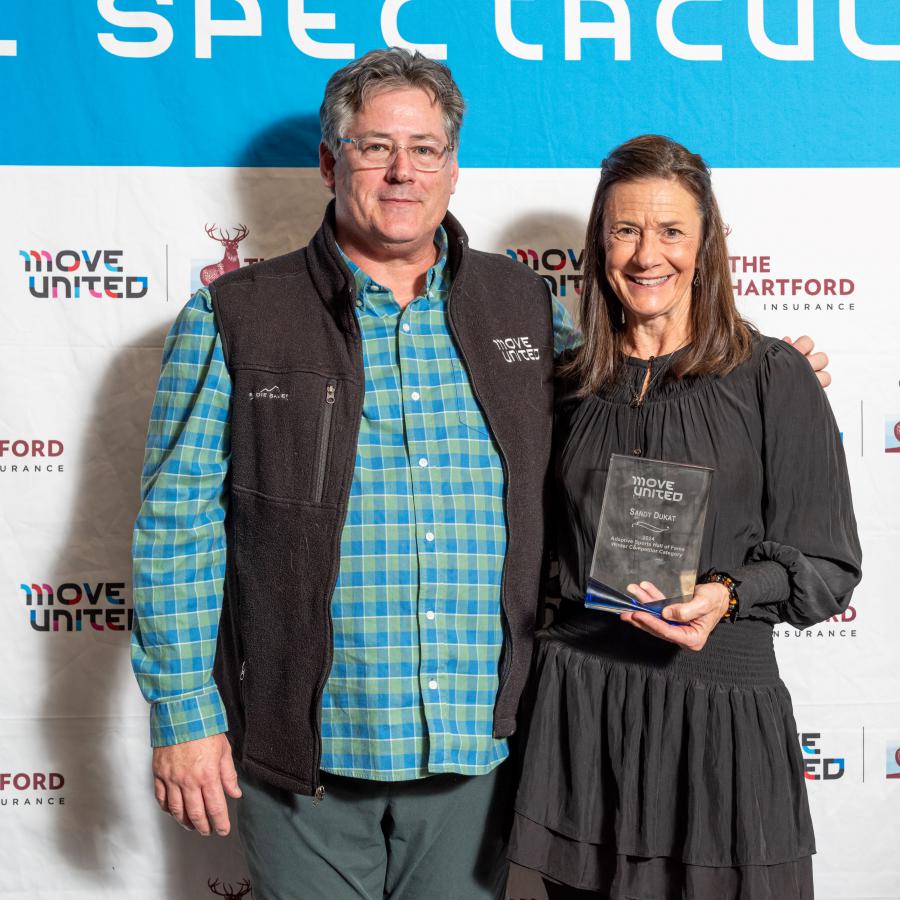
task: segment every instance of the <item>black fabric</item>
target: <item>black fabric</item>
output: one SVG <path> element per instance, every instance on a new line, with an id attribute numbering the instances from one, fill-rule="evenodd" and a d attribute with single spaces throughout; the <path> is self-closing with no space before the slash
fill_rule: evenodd
<path id="1" fill-rule="evenodd" d="M 233 750 L 247 772 L 278 787 L 300 793 L 314 793 L 319 784 L 321 696 L 333 653 L 330 604 L 340 561 L 339 546 L 353 472 L 365 384 L 360 336 L 354 311 L 355 284 L 335 245 L 333 203 L 308 248 L 225 275 L 211 286 L 214 310 L 233 387 L 231 411 L 231 459 L 224 600 L 214 674 L 226 707 Z M 501 593 L 505 637 L 493 727 L 497 738 L 514 733 L 518 703 L 530 664 L 543 543 L 543 494 L 551 443 L 553 350 L 552 311 L 547 285 L 533 271 L 506 258 L 470 250 L 460 225 L 449 213 L 443 223 L 449 238 L 449 264 L 453 279 L 448 304 L 448 322 L 505 468 L 508 541 Z M 525 337 L 538 352 L 527 360 L 508 362 L 496 340 Z"/>
<path id="2" fill-rule="evenodd" d="M 782 900 L 789 897 L 798 900 L 815 900 L 811 857 L 778 865 L 725 868 L 690 866 L 665 858 L 645 859 L 614 854 L 607 848 L 599 846 L 595 848 L 597 869 L 605 874 L 600 880 L 611 886 L 603 891 L 584 890 L 544 879 L 548 900 L 724 900 Z"/>
<path id="3" fill-rule="evenodd" d="M 860 575 L 860 554 L 843 451 L 829 406 L 806 361 L 789 346 L 765 337 L 756 342 L 751 358 L 726 377 L 653 381 L 642 406 L 630 402 L 646 376 L 646 362 L 629 359 L 620 383 L 580 401 L 564 385 L 559 395 L 555 442 L 554 520 L 563 600 L 556 622 L 539 635 L 535 666 L 536 689 L 517 800 L 510 859 L 562 882 L 613 897 L 708 897 L 796 900 L 810 896 L 803 862 L 815 848 L 790 697 L 779 676 L 772 639 L 772 622 L 813 623 L 845 610 Z M 700 562 L 700 571 L 713 567 L 741 579 L 738 622 L 718 624 L 701 652 L 683 650 L 582 604 L 610 455 L 638 450 L 642 456 L 711 466 L 714 472 Z M 718 893 L 669 893 L 668 884 L 703 884 L 703 868 L 722 870 Z M 772 894 L 764 887 L 769 876 L 782 886 Z"/>

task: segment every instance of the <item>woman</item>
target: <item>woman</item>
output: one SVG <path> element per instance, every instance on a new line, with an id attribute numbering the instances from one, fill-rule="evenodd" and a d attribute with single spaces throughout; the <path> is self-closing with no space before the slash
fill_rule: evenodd
<path id="1" fill-rule="evenodd" d="M 783 620 L 802 628 L 842 612 L 860 578 L 860 554 L 842 446 L 828 403 L 806 361 L 787 344 L 760 335 L 736 312 L 723 226 L 704 161 L 669 139 L 645 135 L 621 145 L 605 160 L 588 227 L 581 312 L 585 343 L 562 370 L 557 405 L 553 525 L 559 558 L 562 602 L 556 622 L 539 636 L 533 706 L 511 845 L 511 860 L 543 873 L 551 898 L 806 900 L 813 897 L 811 859 L 814 841 L 791 702 L 774 659 L 772 625 Z M 641 612 L 615 616 L 582 606 L 611 453 L 702 465 L 714 469 L 700 560 L 701 579 L 690 600 L 667 607 L 665 622 Z M 653 584 L 643 582 L 628 589 L 643 601 L 661 597 Z"/>

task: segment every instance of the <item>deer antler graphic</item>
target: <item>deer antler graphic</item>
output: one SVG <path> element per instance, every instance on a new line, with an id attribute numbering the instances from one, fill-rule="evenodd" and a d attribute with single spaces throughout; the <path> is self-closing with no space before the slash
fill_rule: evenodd
<path id="1" fill-rule="evenodd" d="M 242 880 L 235 889 L 231 883 L 222 884 L 217 878 L 215 881 L 208 880 L 208 886 L 212 894 L 226 898 L 226 900 L 239 900 L 252 891 L 251 885 L 248 880 Z M 221 884 L 222 890 L 217 889 Z"/>
<path id="2" fill-rule="evenodd" d="M 209 237 L 224 245 L 225 251 L 223 258 L 217 263 L 211 264 L 203 268 L 200 275 L 201 282 L 205 287 L 222 275 L 240 267 L 237 245 L 249 235 L 249 228 L 241 223 L 232 236 L 230 230 L 223 231 L 213 224 L 212 226 L 206 225 L 205 230 Z"/>

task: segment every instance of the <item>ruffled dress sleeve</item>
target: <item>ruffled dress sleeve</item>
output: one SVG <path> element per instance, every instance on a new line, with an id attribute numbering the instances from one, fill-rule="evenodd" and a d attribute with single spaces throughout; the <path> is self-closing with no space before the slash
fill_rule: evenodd
<path id="1" fill-rule="evenodd" d="M 763 459 L 765 483 L 763 497 L 764 538 L 749 550 L 744 566 L 731 573 L 740 583 L 738 617 L 759 619 L 772 623 L 784 621 L 803 629 L 844 611 L 861 576 L 861 552 L 853 510 L 846 461 L 840 435 L 826 395 L 804 357 L 786 343 L 777 340 L 765 351 L 758 374 L 758 395 L 763 427 Z"/>

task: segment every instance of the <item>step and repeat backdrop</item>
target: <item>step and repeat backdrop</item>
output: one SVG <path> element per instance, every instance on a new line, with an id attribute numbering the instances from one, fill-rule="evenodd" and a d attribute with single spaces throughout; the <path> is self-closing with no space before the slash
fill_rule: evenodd
<path id="1" fill-rule="evenodd" d="M 895 0 L 484 0 L 100 0 L 88 2 L 6 0 L 0 18 L 0 658 L 0 897 L 48 900 L 252 897 L 238 843 L 184 833 L 155 807 L 150 776 L 147 711 L 130 671 L 131 594 L 130 547 L 145 433 L 165 334 L 183 303 L 217 265 L 222 272 L 294 249 L 310 238 L 329 198 L 317 174 L 318 107 L 326 79 L 344 62 L 376 46 L 404 45 L 449 63 L 469 103 L 460 152 L 462 174 L 451 208 L 467 228 L 474 246 L 507 255 L 543 275 L 553 291 L 574 310 L 581 285 L 585 224 L 604 152 L 635 133 L 664 132 L 707 157 L 727 223 L 734 285 L 741 308 L 766 334 L 810 334 L 832 359 L 829 396 L 843 436 L 864 550 L 864 579 L 846 614 L 803 632 L 783 625 L 774 630 L 783 677 L 792 691 L 819 847 L 814 866 L 818 897 L 900 899 L 900 678 L 897 649 L 900 632 L 900 293 L 897 269 L 900 197 L 900 3 Z M 514 872 L 507 893 L 516 900 L 545 896 L 529 873 Z"/>

